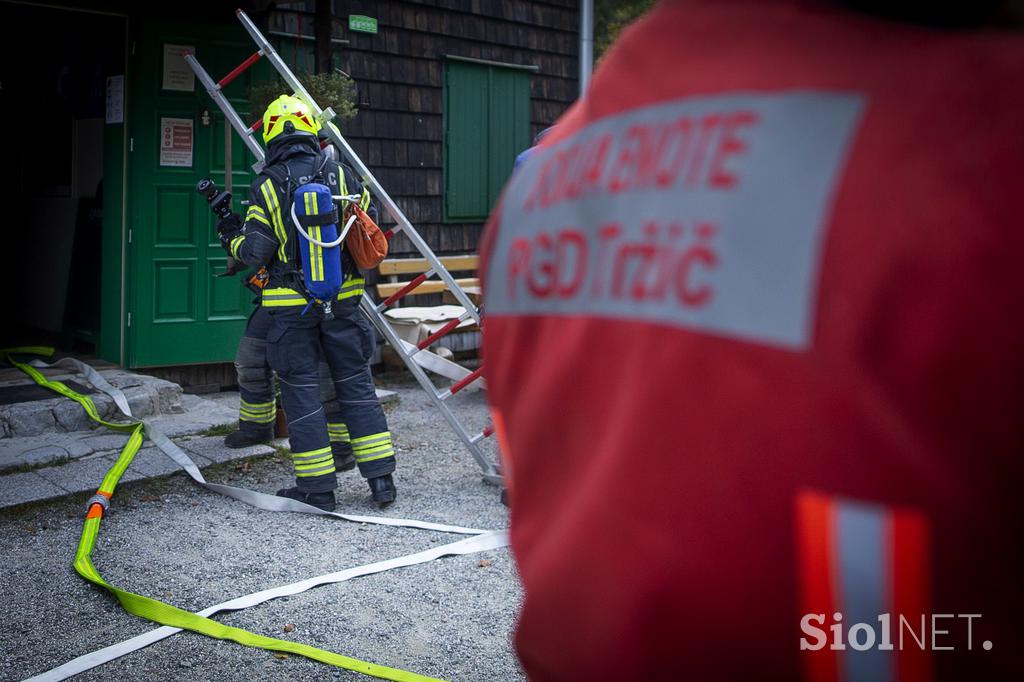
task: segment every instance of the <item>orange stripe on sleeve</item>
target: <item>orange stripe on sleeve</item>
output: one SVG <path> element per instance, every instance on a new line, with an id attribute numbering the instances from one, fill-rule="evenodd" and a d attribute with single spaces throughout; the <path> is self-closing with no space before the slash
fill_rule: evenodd
<path id="1" fill-rule="evenodd" d="M 825 624 L 817 625 L 831 637 L 826 625 L 832 622 L 832 614 L 836 611 L 835 586 L 835 530 L 833 502 L 828 496 L 806 490 L 798 494 L 796 502 L 796 533 L 799 582 L 800 618 L 809 613 L 825 615 Z M 799 654 L 806 682 L 839 682 L 838 663 L 835 651 L 830 650 L 827 645 L 819 651 L 801 650 Z M 802 632 L 797 636 L 804 637 Z"/>

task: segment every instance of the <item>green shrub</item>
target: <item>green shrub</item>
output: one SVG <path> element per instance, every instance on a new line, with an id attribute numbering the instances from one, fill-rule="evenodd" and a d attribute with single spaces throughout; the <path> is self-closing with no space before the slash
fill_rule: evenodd
<path id="1" fill-rule="evenodd" d="M 295 74 L 319 106 L 325 109 L 331 106 L 337 115 L 334 121 L 338 123 L 354 118 L 358 112 L 355 104 L 356 94 L 355 83 L 348 77 L 340 73 L 311 74 L 305 71 Z M 255 84 L 248 90 L 248 96 L 253 112 L 262 115 L 271 102 L 283 94 L 291 94 L 291 90 L 276 76 L 274 80 Z"/>

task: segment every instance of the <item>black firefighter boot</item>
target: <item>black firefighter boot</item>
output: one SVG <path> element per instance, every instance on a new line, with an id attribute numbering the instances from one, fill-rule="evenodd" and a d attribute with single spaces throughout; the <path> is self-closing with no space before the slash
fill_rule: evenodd
<path id="1" fill-rule="evenodd" d="M 334 460 L 335 467 L 337 472 L 348 471 L 354 469 L 356 464 L 352 448 L 349 442 L 332 441 L 330 444 Z"/>
<path id="2" fill-rule="evenodd" d="M 313 506 L 326 511 L 334 511 L 336 506 L 335 496 L 333 491 L 321 492 L 306 492 L 300 491 L 296 486 L 291 488 L 281 489 L 276 492 L 277 496 L 293 499 Z"/>
<path id="3" fill-rule="evenodd" d="M 371 491 L 373 500 L 381 507 L 387 506 L 395 501 L 397 494 L 396 488 L 391 473 L 383 476 L 368 478 L 367 482 Z"/>
<path id="4" fill-rule="evenodd" d="M 240 420 L 238 430 L 225 437 L 224 445 L 229 448 L 243 448 L 260 444 L 268 443 L 273 439 L 274 433 L 274 424 L 261 425 L 246 421 Z"/>

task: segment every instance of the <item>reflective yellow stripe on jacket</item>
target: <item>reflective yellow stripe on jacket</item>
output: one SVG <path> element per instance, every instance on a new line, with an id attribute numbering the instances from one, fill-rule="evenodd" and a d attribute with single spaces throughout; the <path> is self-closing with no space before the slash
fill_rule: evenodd
<path id="1" fill-rule="evenodd" d="M 269 307 L 305 306 L 308 302 L 300 293 L 290 288 L 282 287 L 277 288 L 265 288 L 262 293 L 262 306 Z"/>
<path id="2" fill-rule="evenodd" d="M 304 306 L 309 302 L 299 291 L 286 287 L 264 288 L 262 296 L 262 306 L 269 307 Z M 353 277 L 345 281 L 340 292 L 337 296 L 337 300 L 342 300 L 363 295 L 365 280 L 360 277 Z"/>
<path id="3" fill-rule="evenodd" d="M 231 240 L 229 247 L 231 255 L 238 260 L 239 256 L 238 250 L 246 239 L 245 235 L 239 235 Z"/>
<path id="4" fill-rule="evenodd" d="M 361 296 L 364 290 L 365 280 L 361 277 L 353 277 L 344 281 L 342 288 L 336 298 L 340 300 Z"/>
<path id="5" fill-rule="evenodd" d="M 246 222 L 253 220 L 257 221 L 265 225 L 269 228 L 272 227 L 270 222 L 267 218 L 263 209 L 256 205 L 251 205 L 248 209 L 245 219 Z"/>
<path id="6" fill-rule="evenodd" d="M 271 215 L 271 223 L 279 243 L 278 254 L 278 259 L 282 262 L 288 262 L 286 251 L 287 236 L 282 219 L 281 208 L 273 182 L 268 179 L 261 185 L 260 189 L 267 207 Z"/>

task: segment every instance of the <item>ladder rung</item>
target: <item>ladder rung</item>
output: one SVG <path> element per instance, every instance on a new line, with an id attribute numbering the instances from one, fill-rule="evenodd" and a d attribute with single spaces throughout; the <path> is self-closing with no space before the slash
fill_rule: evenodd
<path id="1" fill-rule="evenodd" d="M 432 273 L 432 271 L 428 271 L 419 275 L 386 299 L 382 304 L 384 308 L 388 307 L 398 300 L 402 298 L 425 281 Z"/>
<path id="2" fill-rule="evenodd" d="M 260 129 L 263 125 L 263 121 L 262 117 L 254 122 L 249 128 L 250 132 L 254 133 Z"/>
<path id="3" fill-rule="evenodd" d="M 239 65 L 220 80 L 217 85 L 220 89 L 225 87 L 253 64 L 260 59 L 262 55 L 262 51 L 257 51 L 250 56 Z"/>
<path id="4" fill-rule="evenodd" d="M 417 345 L 418 350 L 423 350 L 431 345 L 435 341 L 446 335 L 464 321 L 464 315 L 457 318 L 452 320 L 451 320 L 437 331 L 426 338 Z"/>
<path id="5" fill-rule="evenodd" d="M 477 434 L 470 439 L 471 443 L 476 443 L 490 436 L 494 433 L 494 427 L 491 425 L 484 429 L 481 433 Z"/>
<path id="6" fill-rule="evenodd" d="M 463 389 L 482 375 L 484 367 L 482 366 L 471 373 L 451 387 L 450 394 L 453 395 Z"/>

